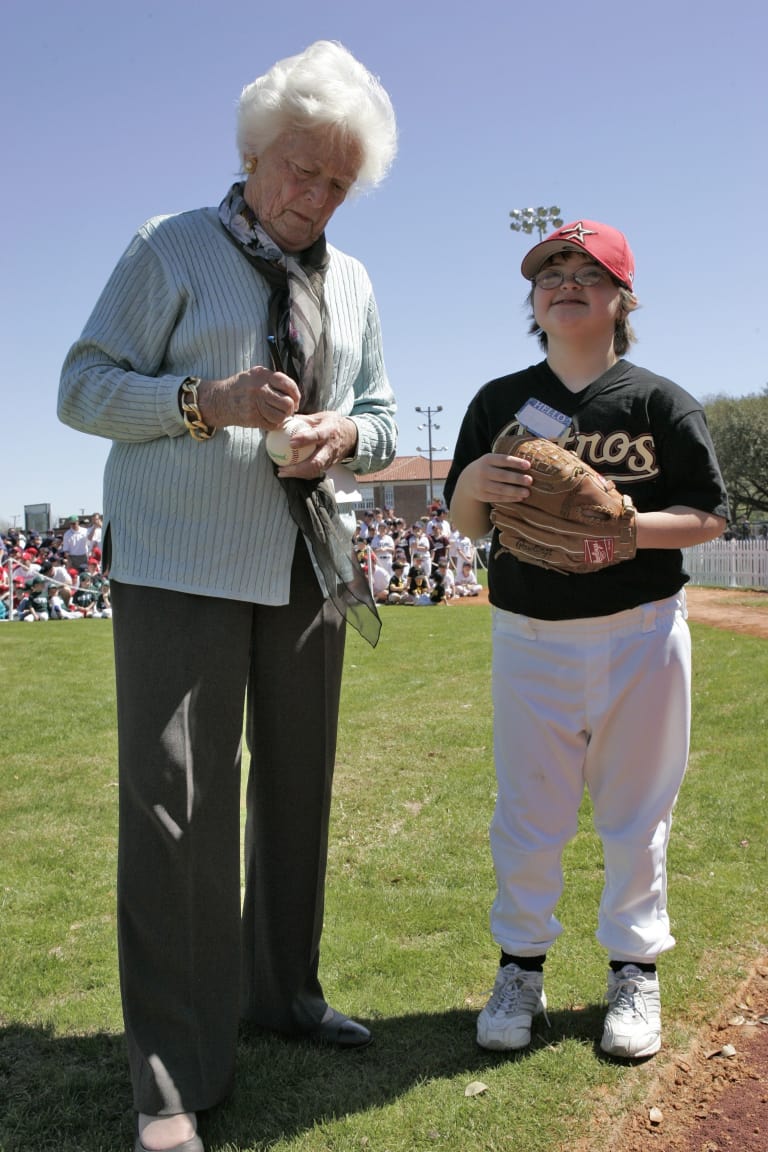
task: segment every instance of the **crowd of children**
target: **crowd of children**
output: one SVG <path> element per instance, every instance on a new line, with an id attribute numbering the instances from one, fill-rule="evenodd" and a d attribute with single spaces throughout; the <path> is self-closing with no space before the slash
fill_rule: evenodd
<path id="1" fill-rule="evenodd" d="M 477 579 L 475 546 L 472 541 L 455 530 L 448 520 L 446 509 L 437 504 L 424 516 L 409 525 L 390 508 L 366 510 L 358 523 L 354 541 L 358 559 L 368 577 L 374 599 L 379 604 L 426 606 L 449 604 L 453 599 L 478 596 L 483 588 Z"/>
<path id="2" fill-rule="evenodd" d="M 44 536 L 38 533 L 12 530 L 0 537 L 0 620 L 17 620 L 31 623 L 55 620 L 74 620 L 112 617 L 109 582 L 102 572 L 101 557 L 101 518 L 95 515 L 87 527 L 81 525 L 78 516 L 71 516 L 66 531 L 50 533 Z"/>
<path id="3" fill-rule="evenodd" d="M 359 515 L 354 544 L 358 560 L 367 574 L 376 603 L 424 606 L 446 604 L 458 598 L 479 596 L 483 586 L 477 580 L 477 558 L 474 543 L 451 527 L 445 508 L 435 504 L 428 513 L 409 525 L 390 508 L 366 510 Z M 30 622 L 112 617 L 108 580 L 101 567 L 101 518 L 95 515 L 87 528 L 73 515 L 66 530 L 45 535 L 13 530 L 0 537 L 0 618 Z"/>

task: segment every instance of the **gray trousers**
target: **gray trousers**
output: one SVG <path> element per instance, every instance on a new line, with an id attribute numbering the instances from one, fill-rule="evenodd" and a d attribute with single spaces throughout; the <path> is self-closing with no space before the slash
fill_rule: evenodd
<path id="1" fill-rule="evenodd" d="M 316 972 L 322 926 L 329 815 L 344 648 L 344 623 L 322 595 L 300 536 L 293 563 L 290 606 L 270 607 L 112 582 L 118 713 L 120 798 L 118 872 L 118 940 L 124 1017 L 136 1111 L 155 1114 L 203 1110 L 222 1100 L 232 1086 L 239 1018 L 285 1034 L 299 1034 L 321 1019 L 326 1006 Z M 240 769 L 244 708 L 251 766 L 247 789 L 244 896 L 241 915 L 240 852 Z"/>

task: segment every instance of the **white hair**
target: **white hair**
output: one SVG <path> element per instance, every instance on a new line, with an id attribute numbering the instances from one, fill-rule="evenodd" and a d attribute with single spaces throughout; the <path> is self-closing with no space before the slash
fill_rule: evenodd
<path id="1" fill-rule="evenodd" d="M 248 157 L 257 157 L 284 131 L 289 129 L 334 126 L 360 144 L 363 156 L 354 187 L 374 187 L 384 179 L 397 151 L 397 131 L 394 111 L 389 97 L 379 81 L 341 43 L 321 40 L 309 46 L 304 52 L 277 62 L 268 72 L 244 88 L 239 99 L 237 117 L 237 144 L 243 168 Z"/>

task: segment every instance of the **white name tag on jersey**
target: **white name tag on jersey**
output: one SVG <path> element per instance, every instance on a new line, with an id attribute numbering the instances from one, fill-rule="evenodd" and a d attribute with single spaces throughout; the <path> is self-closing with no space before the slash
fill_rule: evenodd
<path id="1" fill-rule="evenodd" d="M 516 417 L 525 428 L 536 436 L 544 439 L 555 440 L 559 439 L 571 427 L 571 418 L 551 407 L 534 398 L 529 398 L 516 414 Z"/>

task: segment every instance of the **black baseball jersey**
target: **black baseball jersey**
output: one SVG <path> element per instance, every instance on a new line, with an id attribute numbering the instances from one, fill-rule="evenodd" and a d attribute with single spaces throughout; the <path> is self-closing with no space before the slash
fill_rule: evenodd
<path id="1" fill-rule="evenodd" d="M 30 591 L 25 598 L 26 604 L 26 610 L 32 609 L 37 613 L 47 613 L 49 609 L 47 593 L 43 591 Z"/>
<path id="2" fill-rule="evenodd" d="M 91 587 L 79 587 L 74 592 L 71 599 L 73 604 L 82 609 L 86 609 L 96 602 L 97 598 L 97 594 Z"/>
<path id="3" fill-rule="evenodd" d="M 726 492 L 701 404 L 676 384 L 622 359 L 580 393 L 573 393 L 564 386 L 546 361 L 486 384 L 471 401 L 462 424 L 443 497 L 450 503 L 459 475 L 469 463 L 490 451 L 495 436 L 514 420 L 521 407 L 532 398 L 570 418 L 571 426 L 564 445 L 617 484 L 619 491 L 629 494 L 639 512 L 658 510 L 679 504 L 724 517 L 728 515 Z M 498 534 L 494 529 L 489 558 L 489 599 L 498 608 L 540 619 L 554 620 L 608 615 L 673 595 L 688 581 L 681 550 L 639 549 L 634 559 L 587 574 L 562 574 L 528 564 L 499 549 Z"/>

